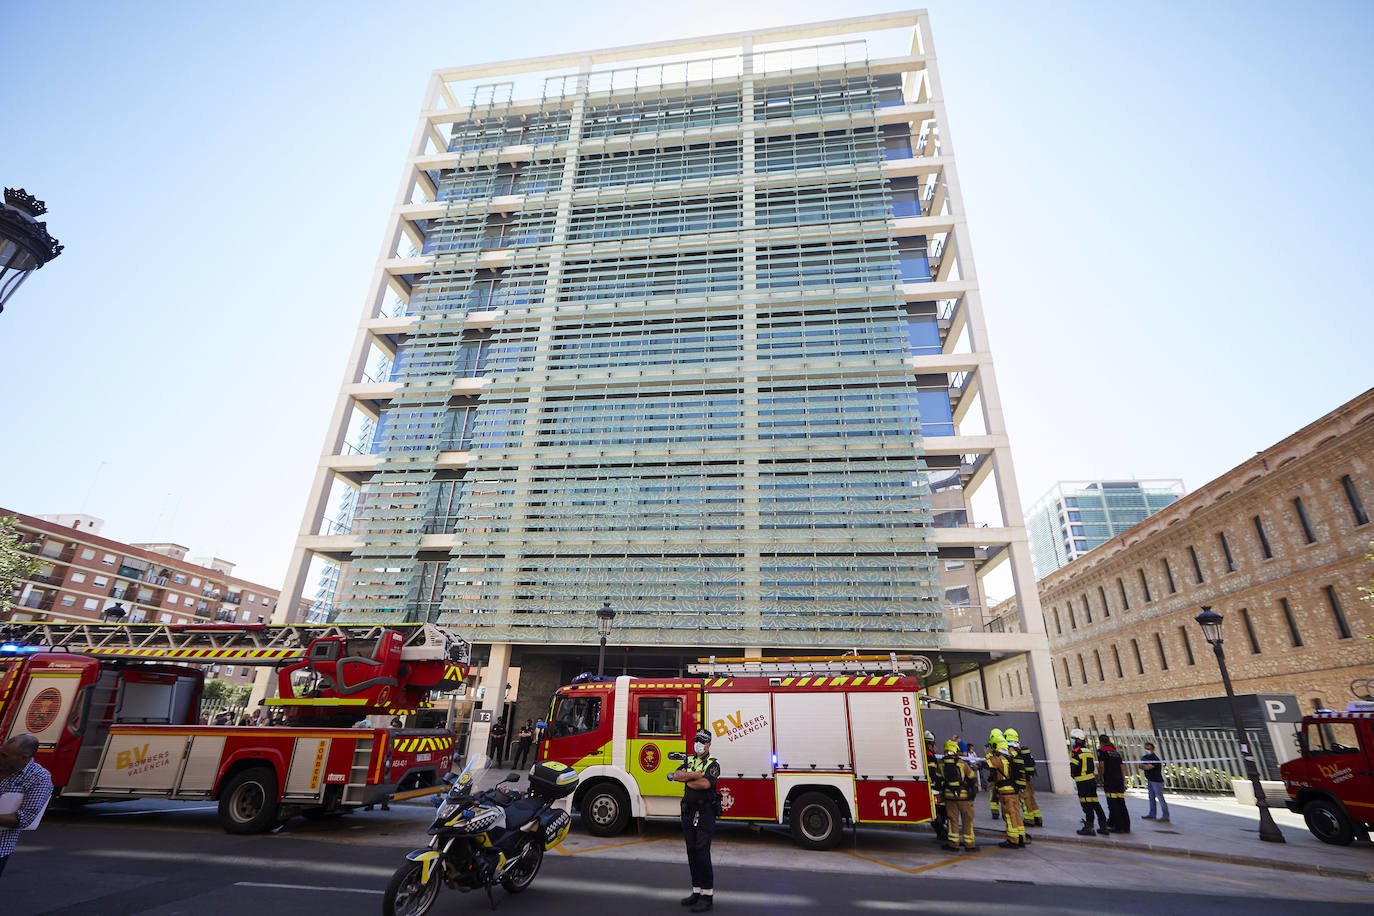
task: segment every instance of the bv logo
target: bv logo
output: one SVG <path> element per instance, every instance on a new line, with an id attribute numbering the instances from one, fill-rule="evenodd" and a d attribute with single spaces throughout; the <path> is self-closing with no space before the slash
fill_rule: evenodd
<path id="1" fill-rule="evenodd" d="M 141 747 L 134 747 L 129 750 L 121 751 L 117 753 L 116 769 L 120 770 L 124 770 L 143 763 L 147 756 L 149 745 L 146 744 Z"/>
<path id="2" fill-rule="evenodd" d="M 653 772 L 658 768 L 661 762 L 661 755 L 659 750 L 655 744 L 650 743 L 643 745 L 639 753 L 639 763 L 642 769 L 646 772 Z"/>

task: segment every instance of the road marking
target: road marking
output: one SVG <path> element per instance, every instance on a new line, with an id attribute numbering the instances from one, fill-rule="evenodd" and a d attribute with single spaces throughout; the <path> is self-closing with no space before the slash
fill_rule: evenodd
<path id="1" fill-rule="evenodd" d="M 217 810 L 217 805 L 204 805 L 202 806 L 184 806 L 173 808 L 147 809 L 132 811 L 108 812 L 99 812 L 95 814 L 99 817 L 111 817 L 161 813 L 176 813 L 188 811 Z"/>
<path id="2" fill-rule="evenodd" d="M 242 887 L 253 887 L 310 891 L 326 891 L 361 894 L 376 895 L 385 894 L 382 890 L 356 888 L 318 886 L 254 882 L 236 882 L 233 886 Z"/>
<path id="3" fill-rule="evenodd" d="M 589 852 L 601 851 L 638 845 L 659 842 L 670 837 L 666 836 L 653 838 L 641 839 L 615 844 L 584 848 L 586 849 L 568 850 L 561 845 L 556 847 L 561 854 L 568 855 L 574 855 Z"/>
<path id="4" fill-rule="evenodd" d="M 382 866 L 373 867 L 342 862 L 327 862 L 319 860 L 272 858 L 222 854 L 201 854 L 177 855 L 178 860 L 237 867 L 241 868 L 247 865 L 272 869 L 283 868 L 292 868 L 299 871 L 332 874 L 390 876 L 395 869 Z M 161 851 L 95 849 L 67 850 L 68 855 L 84 856 L 103 859 L 124 859 L 158 861 L 166 861 L 169 854 Z"/>
<path id="5" fill-rule="evenodd" d="M 842 854 L 887 867 L 908 874 L 918 874 L 967 861 L 984 855 L 991 851 L 990 849 L 983 849 L 973 853 L 914 868 L 908 868 L 890 863 L 854 852 L 846 850 L 839 850 Z"/>
<path id="6" fill-rule="evenodd" d="M 601 880 L 571 878 L 542 874 L 536 879 L 537 885 L 544 889 L 605 894 L 632 897 L 639 901 L 655 899 L 665 902 L 678 899 L 682 891 L 655 886 L 620 883 L 610 885 Z M 821 905 L 821 901 L 799 894 L 740 891 L 730 890 L 729 895 L 730 904 L 739 908 L 741 912 L 747 912 L 749 907 L 815 907 Z"/>

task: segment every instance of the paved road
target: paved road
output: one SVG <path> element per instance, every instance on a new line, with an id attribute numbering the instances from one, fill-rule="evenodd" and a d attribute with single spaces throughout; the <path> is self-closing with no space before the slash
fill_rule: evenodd
<path id="1" fill-rule="evenodd" d="M 1040 842 L 1025 852 L 988 848 L 973 856 L 955 857 L 939 851 L 927 837 L 903 831 L 862 831 L 855 845 L 826 853 L 802 853 L 783 832 L 730 826 L 721 831 L 716 850 L 720 911 L 745 914 L 929 912 L 1009 913 L 1293 913 L 1297 906 L 1319 905 L 1326 914 L 1371 912 L 1374 884 Z M 380 913 L 381 890 L 405 850 L 421 844 L 428 808 L 396 805 L 391 812 L 359 813 L 314 824 L 295 820 L 278 834 L 237 838 L 219 832 L 211 806 L 132 802 L 94 806 L 80 813 L 49 812 L 40 832 L 27 835 L 0 882 L 0 913 L 13 914 L 246 916 L 345 916 Z M 523 895 L 494 894 L 502 914 L 556 913 L 562 916 L 682 912 L 675 902 L 683 894 L 686 874 L 679 836 L 670 824 L 650 824 L 643 832 L 605 841 L 575 831 L 559 855 L 550 855 L 533 887 Z M 434 913 L 486 912 L 485 897 L 444 892 Z"/>

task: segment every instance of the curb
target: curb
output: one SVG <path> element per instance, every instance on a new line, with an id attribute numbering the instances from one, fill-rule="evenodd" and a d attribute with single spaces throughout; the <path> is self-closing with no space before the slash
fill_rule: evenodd
<path id="1" fill-rule="evenodd" d="M 1041 842 L 1127 851 L 1262 868 L 1374 883 L 1374 871 L 1292 862 L 1242 855 L 1193 850 L 1144 842 L 1120 841 L 1113 834 L 1111 838 L 1062 837 L 1030 833 L 1032 843 Z M 975 827 L 975 837 L 1005 838 L 1004 831 Z"/>

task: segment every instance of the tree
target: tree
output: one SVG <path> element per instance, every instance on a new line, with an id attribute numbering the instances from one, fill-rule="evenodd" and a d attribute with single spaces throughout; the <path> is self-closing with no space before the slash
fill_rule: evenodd
<path id="1" fill-rule="evenodd" d="M 24 581 L 37 573 L 41 566 L 40 559 L 32 555 L 33 544 L 24 544 L 21 532 L 17 531 L 17 516 L 0 517 L 0 617 L 6 617 L 14 607 L 14 597 Z"/>

